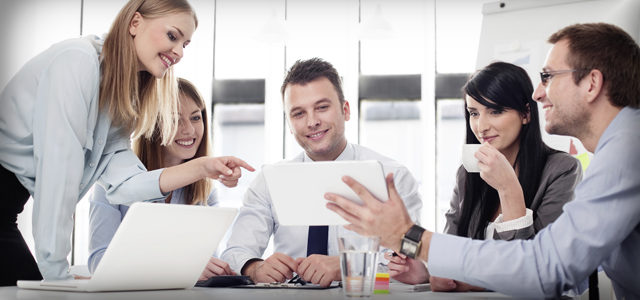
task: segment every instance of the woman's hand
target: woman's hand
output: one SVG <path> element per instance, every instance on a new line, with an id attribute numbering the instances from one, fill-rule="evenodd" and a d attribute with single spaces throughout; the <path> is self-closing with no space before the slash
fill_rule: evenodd
<path id="1" fill-rule="evenodd" d="M 233 156 L 224 156 L 222 157 L 203 157 L 206 159 L 204 165 L 207 177 L 220 180 L 222 182 L 227 186 L 232 187 L 236 185 L 238 180 L 241 176 L 241 167 L 252 172 L 256 170 L 254 168 L 244 161 Z"/>
<path id="2" fill-rule="evenodd" d="M 160 175 L 160 191 L 164 194 L 193 183 L 204 178 L 210 178 L 220 180 L 225 186 L 232 187 L 236 186 L 238 181 L 242 174 L 241 167 L 252 172 L 256 170 L 241 159 L 231 156 L 217 157 L 203 156 L 191 160 L 176 166 L 165 168 Z"/>
<path id="3" fill-rule="evenodd" d="M 480 169 L 480 177 L 489 185 L 497 190 L 500 201 L 500 207 L 503 217 L 502 221 L 508 221 L 516 219 L 526 215 L 526 204 L 525 206 L 523 191 L 515 171 L 512 165 L 503 154 L 491 145 L 485 142 L 474 155 L 479 160 L 478 165 Z"/>
<path id="4" fill-rule="evenodd" d="M 518 178 L 512 165 L 502 153 L 491 145 L 485 142 L 474 155 L 478 160 L 478 165 L 480 169 L 480 177 L 492 187 L 497 190 L 503 190 L 514 185 L 519 185 Z"/>
<path id="5" fill-rule="evenodd" d="M 232 156 L 227 156 L 225 157 L 210 157 L 213 161 L 211 162 L 213 169 L 209 171 L 213 175 L 208 177 L 219 179 L 218 180 L 227 187 L 233 187 L 237 186 L 238 180 L 242 176 L 241 168 L 244 168 L 249 171 L 253 172 L 255 169 L 247 163 L 240 159 Z M 229 174 L 229 170 L 231 171 Z"/>
<path id="6" fill-rule="evenodd" d="M 394 279 L 407 284 L 418 284 L 426 282 L 429 277 L 429 274 L 425 266 L 421 261 L 409 258 L 402 254 L 393 255 L 392 252 L 385 252 L 384 257 L 389 261 L 388 265 L 389 271 L 389 275 Z"/>

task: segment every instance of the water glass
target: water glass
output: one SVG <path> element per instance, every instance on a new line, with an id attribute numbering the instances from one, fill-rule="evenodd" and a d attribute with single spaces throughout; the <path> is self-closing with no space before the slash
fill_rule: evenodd
<path id="1" fill-rule="evenodd" d="M 343 228 L 338 229 L 338 242 L 340 257 L 340 263 L 342 279 L 343 292 L 346 297 L 371 297 L 375 284 L 375 280 L 378 256 L 379 245 L 380 241 L 378 237 L 371 237 L 363 236 Z"/>

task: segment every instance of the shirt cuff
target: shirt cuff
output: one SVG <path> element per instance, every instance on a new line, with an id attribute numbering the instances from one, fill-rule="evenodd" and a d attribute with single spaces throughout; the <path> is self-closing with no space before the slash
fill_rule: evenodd
<path id="1" fill-rule="evenodd" d="M 265 261 L 261 258 L 257 258 L 253 257 L 255 258 L 243 259 L 236 272 L 238 274 L 242 275 L 242 271 L 244 271 L 246 265 L 250 263 L 261 261 Z M 248 276 L 250 275 L 245 275 Z"/>
<path id="2" fill-rule="evenodd" d="M 149 199 L 146 201 L 150 201 L 163 200 L 168 196 L 170 192 L 168 192 L 165 194 L 162 193 L 160 187 L 160 176 L 164 169 L 165 168 L 155 169 L 157 170 L 148 171 L 146 175 L 143 175 L 141 182 L 137 186 L 141 195 L 141 199 Z"/>
<path id="3" fill-rule="evenodd" d="M 502 221 L 504 215 L 501 214 L 497 217 L 494 223 L 495 229 L 498 233 L 526 228 L 533 225 L 533 215 L 532 209 L 526 208 L 526 212 L 525 216 L 512 220 L 508 221 Z"/>

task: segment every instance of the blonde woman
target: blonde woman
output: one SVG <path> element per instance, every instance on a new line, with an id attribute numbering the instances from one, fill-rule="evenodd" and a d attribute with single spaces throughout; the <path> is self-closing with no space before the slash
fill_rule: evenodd
<path id="1" fill-rule="evenodd" d="M 70 241 L 75 205 L 96 181 L 105 189 L 108 201 L 115 204 L 165 199 L 169 192 L 205 178 L 221 178 L 233 183 L 241 174 L 240 167 L 253 170 L 248 164 L 234 157 L 200 157 L 176 166 L 148 172 L 129 146 L 130 136 L 151 138 L 156 132 L 163 145 L 170 144 L 177 130 L 177 87 L 172 68 L 183 56 L 183 48 L 187 46 L 197 26 L 197 17 L 186 0 L 130 0 L 120 11 L 104 41 L 94 36 L 67 40 L 54 45 L 29 61 L 10 81 L 0 95 L 0 184 L 4 192 L 0 201 L 0 247 L 3 253 L 0 257 L 0 285 L 15 285 L 17 280 L 43 278 L 50 280 L 70 278 L 67 257 L 71 248 Z M 33 232 L 37 265 L 17 227 L 16 220 L 29 197 L 33 197 Z"/>
<path id="2" fill-rule="evenodd" d="M 180 78 L 178 82 L 179 92 L 179 123 L 177 132 L 171 144 L 162 146 L 159 138 L 139 138 L 134 141 L 134 151 L 149 170 L 171 167 L 199 157 L 209 154 L 206 104 L 194 86 L 189 81 Z M 129 206 L 112 204 L 107 201 L 104 188 L 96 185 L 90 199 L 90 254 L 88 262 L 89 270 L 93 273 L 99 264 L 104 253 L 126 213 Z M 189 185 L 171 192 L 164 202 L 174 204 L 201 205 L 214 206 L 218 204 L 215 191 L 212 187 L 210 180 L 204 178 Z M 199 280 L 205 280 L 212 276 L 219 275 L 234 275 L 228 264 L 212 256 Z M 230 187 L 235 186 L 235 182 L 221 181 Z"/>

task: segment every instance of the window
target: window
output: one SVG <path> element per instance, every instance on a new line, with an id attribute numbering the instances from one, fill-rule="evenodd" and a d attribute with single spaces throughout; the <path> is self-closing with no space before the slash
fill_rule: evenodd
<path id="1" fill-rule="evenodd" d="M 482 10 L 483 5 L 488 2 L 496 2 L 492 0 L 435 0 L 435 39 L 436 79 L 435 94 L 436 102 L 435 139 L 436 147 L 435 158 L 436 221 L 436 229 L 441 233 L 446 222 L 445 213 L 449 208 L 449 204 L 456 181 L 456 172 L 461 162 L 460 156 L 466 133 L 464 115 L 464 104 L 460 90 L 466 81 L 469 73 L 475 71 L 483 15 Z"/>
<path id="2" fill-rule="evenodd" d="M 360 144 L 396 160 L 408 168 L 414 176 L 419 184 L 423 181 L 422 171 L 423 155 L 422 142 L 425 137 L 420 119 L 421 115 L 419 100 L 371 100 L 363 99 L 360 103 L 361 107 L 360 130 Z"/>
<path id="3" fill-rule="evenodd" d="M 265 141 L 264 112 L 264 104 L 215 104 L 213 114 L 213 133 L 212 144 L 214 151 L 214 156 L 225 156 L 229 155 L 239 157 L 257 169 L 261 167 L 264 162 L 263 152 Z M 238 183 L 238 186 L 233 188 L 227 188 L 217 181 L 215 184 L 220 206 L 227 207 L 241 207 L 244 193 L 258 172 L 246 172 L 243 169 L 243 174 Z"/>
<path id="4" fill-rule="evenodd" d="M 421 215 L 421 224 L 427 228 L 434 230 L 435 200 L 433 189 L 428 181 L 432 176 L 432 154 L 433 140 L 429 140 L 431 134 L 427 124 L 433 118 L 429 109 L 433 104 L 433 99 L 429 97 L 430 89 L 422 84 L 432 78 L 426 73 L 435 71 L 429 65 L 429 46 L 428 41 L 433 39 L 433 34 L 429 29 L 433 19 L 433 1 L 400 0 L 396 1 L 374 0 L 360 0 L 359 45 L 359 84 L 358 88 L 359 108 L 359 143 L 401 163 L 409 169 L 418 182 L 423 204 Z M 351 108 L 355 106 L 352 101 Z"/>
<path id="5" fill-rule="evenodd" d="M 446 222 L 445 215 L 450 206 L 450 201 L 456 182 L 457 167 L 461 164 L 461 150 L 462 146 L 465 142 L 466 125 L 464 115 L 464 103 L 462 99 L 459 99 L 442 99 L 437 101 L 437 112 L 436 153 L 437 159 L 436 166 L 437 194 L 436 213 L 437 227 L 439 231 L 443 230 Z"/>

